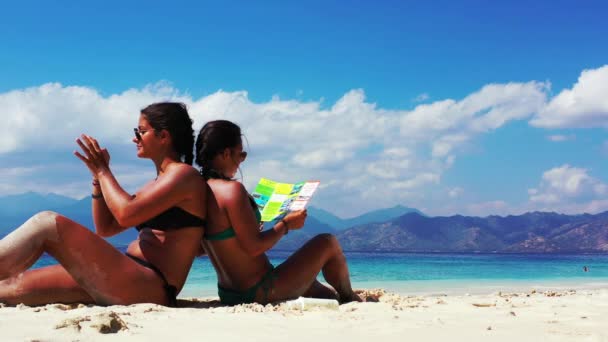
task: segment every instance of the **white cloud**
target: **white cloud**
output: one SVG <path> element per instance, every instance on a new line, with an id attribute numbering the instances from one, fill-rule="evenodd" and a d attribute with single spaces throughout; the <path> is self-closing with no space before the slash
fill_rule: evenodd
<path id="1" fill-rule="evenodd" d="M 521 203 L 510 203 L 500 199 L 495 200 L 475 202 L 463 197 L 460 187 L 448 190 L 448 196 L 458 195 L 459 200 L 434 209 L 436 214 L 445 215 L 461 214 L 475 216 L 502 215 L 520 215 L 526 212 L 538 211 L 547 212 L 556 212 L 568 214 L 575 214 L 588 213 L 595 214 L 601 212 L 608 211 L 608 202 L 606 198 L 608 194 L 608 185 L 598 179 L 591 176 L 588 169 L 574 167 L 567 164 L 545 171 L 538 186 L 527 190 L 528 201 Z"/>
<path id="2" fill-rule="evenodd" d="M 283 181 L 296 181 L 306 179 L 320 179 L 324 187 L 312 203 L 344 216 L 401 203 L 424 206 L 430 190 L 439 188 L 443 174 L 454 164 L 463 146 L 511 121 L 527 119 L 546 106 L 548 83 L 529 82 L 488 85 L 460 100 L 447 99 L 417 106 L 412 110 L 387 110 L 367 101 L 363 90 L 357 89 L 348 92 L 332 105 L 323 107 L 322 101 L 304 101 L 275 97 L 265 102 L 252 102 L 246 91 L 227 92 L 221 91 L 199 98 L 193 98 L 164 82 L 107 96 L 89 87 L 65 86 L 55 83 L 0 94 L 0 106 L 5 110 L 7 122 L 0 127 L 0 163 L 4 154 L 27 153 L 33 157 L 52 151 L 63 153 L 69 158 L 76 147 L 73 141 L 82 131 L 98 137 L 102 144 L 109 145 L 113 156 L 131 142 L 131 128 L 136 124 L 139 110 L 150 103 L 167 100 L 180 101 L 187 103 L 197 130 L 206 121 L 220 118 L 232 120 L 241 125 L 250 145 L 251 155 L 243 166 L 244 183 L 250 188 L 263 176 Z M 125 182 L 136 186 L 139 179 L 149 177 L 150 168 L 139 164 L 121 174 Z M 69 181 L 49 180 L 49 188 L 76 194 L 79 185 L 68 186 Z M 8 192 L 7 181 L 0 179 L 0 195 Z M 130 165 L 127 157 L 117 157 L 118 165 Z M 458 196 L 460 190 L 453 188 L 447 196 Z M 15 184 L 22 184 L 24 180 L 15 179 Z"/>
<path id="3" fill-rule="evenodd" d="M 562 91 L 549 102 L 547 106 L 534 117 L 530 122 L 534 126 L 548 128 L 578 128 L 601 127 L 608 127 L 608 83 L 608 65 L 596 69 L 584 70 L 581 74 L 577 83 L 570 89 L 566 89 Z"/>
<path id="4" fill-rule="evenodd" d="M 372 162 L 368 164 L 366 170 L 370 175 L 374 175 L 381 178 L 390 179 L 399 179 L 401 175 L 399 170 L 409 169 L 411 164 L 409 160 L 405 159 L 399 160 L 383 160 Z"/>
<path id="5" fill-rule="evenodd" d="M 29 191 L 29 189 L 23 189 L 23 185 L 22 183 L 28 179 L 33 179 L 33 175 L 43 167 L 11 167 L 9 168 L 0 168 L 0 194 L 6 195 L 13 194 L 17 194 Z"/>
<path id="6" fill-rule="evenodd" d="M 562 142 L 566 141 L 575 140 L 576 138 L 576 136 L 572 134 L 573 135 L 551 135 L 547 136 L 547 139 L 553 142 Z"/>
<path id="7" fill-rule="evenodd" d="M 567 164 L 551 169 L 543 173 L 539 186 L 528 190 L 529 198 L 530 202 L 529 207 L 535 210 L 541 210 L 567 212 L 595 212 L 607 210 L 608 206 L 604 206 L 607 202 L 603 199 L 608 192 L 608 185 L 589 175 L 588 170 L 583 168 L 577 168 Z"/>
<path id="8" fill-rule="evenodd" d="M 421 186 L 429 184 L 439 184 L 440 180 L 440 175 L 431 173 L 421 173 L 423 174 L 418 174 L 413 178 L 400 181 L 393 183 L 392 186 L 397 189 L 409 190 L 421 187 Z"/>
<path id="9" fill-rule="evenodd" d="M 470 136 L 465 134 L 448 134 L 450 135 L 445 135 L 437 139 L 437 141 L 432 144 L 432 155 L 435 157 L 445 157 L 451 152 L 453 148 L 458 146 L 464 143 L 470 139 Z"/>
<path id="10" fill-rule="evenodd" d="M 85 132 L 107 141 L 115 140 L 128 142 L 130 128 L 136 125 L 140 109 L 152 102 L 163 100 L 175 100 L 188 101 L 188 97 L 181 96 L 172 88 L 164 83 L 148 86 L 140 90 L 131 89 L 119 94 L 104 97 L 92 88 L 77 86 L 63 86 L 58 83 L 49 83 L 41 86 L 7 92 L 0 95 L 0 106 L 3 110 L 5 123 L 0 126 L 0 153 L 32 149 L 37 147 L 54 148 L 59 146 L 74 145 L 74 141 L 79 134 Z"/>
<path id="11" fill-rule="evenodd" d="M 402 147 L 398 147 L 396 148 L 389 148 L 384 150 L 383 152 L 384 156 L 388 157 L 403 158 L 412 155 L 412 151 L 406 148 Z"/>
<path id="12" fill-rule="evenodd" d="M 573 167 L 567 164 L 562 166 L 551 169 L 543 173 L 541 183 L 538 189 L 532 189 L 532 195 L 531 200 L 534 201 L 544 202 L 542 197 L 548 194 L 555 194 L 558 198 L 565 197 L 574 197 L 586 194 L 590 192 L 600 195 L 604 192 L 604 187 L 601 182 L 589 176 L 586 169 Z"/>
<path id="13" fill-rule="evenodd" d="M 327 149 L 325 150 L 318 150 L 307 152 L 300 153 L 294 156 L 292 160 L 298 166 L 303 167 L 314 168 L 318 168 L 326 166 L 332 166 L 339 165 L 347 159 L 352 157 L 352 153 L 347 151 L 341 150 L 332 151 L 332 150 Z"/>
<path id="14" fill-rule="evenodd" d="M 20 167 L 4 168 L 0 168 L 0 179 L 6 178 L 9 177 L 22 176 L 29 175 L 36 171 L 41 169 L 43 167 L 41 166 L 37 167 Z"/>
<path id="15" fill-rule="evenodd" d="M 429 99 L 430 99 L 430 95 L 427 93 L 423 93 L 421 94 L 420 94 L 413 99 L 414 102 L 423 102 Z"/>
<path id="16" fill-rule="evenodd" d="M 78 199 L 82 198 L 90 194 L 91 186 L 91 176 L 84 166 L 78 161 L 66 162 L 50 163 L 33 167 L 26 167 L 4 168 L 0 169 L 0 196 L 30 192 L 45 193 L 54 193 Z M 113 163 L 113 172 L 123 188 L 128 192 L 133 193 L 146 182 L 155 178 L 156 174 L 153 168 L 149 167 L 145 168 L 140 165 L 118 164 Z"/>
<path id="17" fill-rule="evenodd" d="M 448 192 L 448 196 L 451 198 L 457 198 L 461 196 L 464 191 L 465 190 L 459 187 L 456 187 L 451 189 Z"/>
<path id="18" fill-rule="evenodd" d="M 460 101 L 450 99 L 417 106 L 413 111 L 402 114 L 400 122 L 400 133 L 404 140 L 432 142 L 432 150 L 435 157 L 444 157 L 453 150 L 480 134 L 495 130 L 511 120 L 520 120 L 530 117 L 544 106 L 546 101 L 546 93 L 549 87 L 547 83 L 530 82 L 526 83 L 491 84 L 487 85 L 477 92 L 471 94 Z"/>

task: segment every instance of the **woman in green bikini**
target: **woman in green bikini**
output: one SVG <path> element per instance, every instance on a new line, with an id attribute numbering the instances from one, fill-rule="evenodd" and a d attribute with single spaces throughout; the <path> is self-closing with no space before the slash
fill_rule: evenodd
<path id="1" fill-rule="evenodd" d="M 263 304 L 303 296 L 321 298 L 334 298 L 343 302 L 358 301 L 362 300 L 352 291 L 346 260 L 335 237 L 329 234 L 317 235 L 276 268 L 270 262 L 265 253 L 290 231 L 303 227 L 307 215 L 306 211 L 291 212 L 270 229 L 261 232 L 260 214 L 253 199 L 247 192 L 242 184 L 232 179 L 247 155 L 243 150 L 240 127 L 230 121 L 220 120 L 209 122 L 201 129 L 196 142 L 196 162 L 200 167 L 210 189 L 207 199 L 207 226 L 203 240 L 203 244 L 217 273 L 218 279 L 218 293 L 222 303 L 231 305 L 255 302 Z M 315 280 L 321 270 L 332 289 Z"/>

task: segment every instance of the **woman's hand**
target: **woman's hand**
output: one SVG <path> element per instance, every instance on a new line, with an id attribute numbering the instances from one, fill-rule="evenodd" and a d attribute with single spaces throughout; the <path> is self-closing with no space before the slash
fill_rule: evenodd
<path id="1" fill-rule="evenodd" d="M 98 178 L 99 173 L 109 170 L 110 155 L 106 148 L 101 148 L 96 140 L 88 135 L 82 135 L 76 141 L 84 153 L 84 156 L 76 150 L 74 153 L 80 160 L 84 162 L 94 178 Z"/>
<path id="2" fill-rule="evenodd" d="M 307 215 L 307 210 L 305 209 L 303 210 L 295 211 L 291 212 L 284 217 L 283 220 L 287 225 L 289 230 L 292 230 L 299 229 L 304 225 Z"/>

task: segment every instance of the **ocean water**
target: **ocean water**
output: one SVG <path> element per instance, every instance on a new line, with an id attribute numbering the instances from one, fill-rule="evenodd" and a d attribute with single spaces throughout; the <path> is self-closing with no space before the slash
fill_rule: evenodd
<path id="1" fill-rule="evenodd" d="M 517 291 L 564 289 L 608 288 L 608 254 L 448 254 L 414 253 L 371 253 L 351 252 L 346 254 L 353 288 L 358 289 L 383 288 L 390 291 L 402 294 L 481 294 L 502 291 Z M 217 296 L 216 275 L 207 257 L 196 258 L 180 297 L 202 297 Z M 285 260 L 292 252 L 271 251 L 268 255 L 275 266 Z M 57 263 L 52 257 L 44 255 L 33 267 L 40 267 Z M 586 273 L 583 269 L 584 265 L 589 269 Z M 320 274 L 319 280 L 324 281 Z"/>

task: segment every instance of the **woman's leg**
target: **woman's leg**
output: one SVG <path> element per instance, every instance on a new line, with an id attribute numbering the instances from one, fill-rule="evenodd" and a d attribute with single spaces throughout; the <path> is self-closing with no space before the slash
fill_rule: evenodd
<path id="1" fill-rule="evenodd" d="M 16 276 L 0 281 L 0 302 L 11 305 L 15 305 L 21 303 L 31 306 L 40 305 L 51 303 L 82 303 L 89 304 L 95 302 L 88 294 L 61 265 L 54 265 L 33 270 L 29 270 Z"/>
<path id="2" fill-rule="evenodd" d="M 31 266 L 44 251 L 55 257 L 76 283 L 98 304 L 127 304 L 145 302 L 167 304 L 168 300 L 163 287 L 163 281 L 151 270 L 140 265 L 123 254 L 103 239 L 77 223 L 53 212 L 41 212 L 33 217 L 16 230 L 0 241 L 0 280 L 13 277 L 21 273 Z M 48 302 L 54 302 L 58 299 L 51 296 Z"/>
<path id="3" fill-rule="evenodd" d="M 340 302 L 358 301 L 362 300 L 352 291 L 346 260 L 337 240 L 332 234 L 320 234 L 309 241 L 275 269 L 274 273 L 276 277 L 268 295 L 268 302 L 287 299 L 313 293 L 319 294 L 325 299 L 330 292 L 319 288 L 320 283 L 315 280 L 321 270 L 325 279 L 337 291 Z M 264 300 L 263 288 L 257 294 L 256 299 Z"/>
<path id="4" fill-rule="evenodd" d="M 325 285 L 316 280 L 313 283 L 309 288 L 302 296 L 305 297 L 315 298 L 330 299 L 339 299 L 337 292 L 332 288 Z"/>

